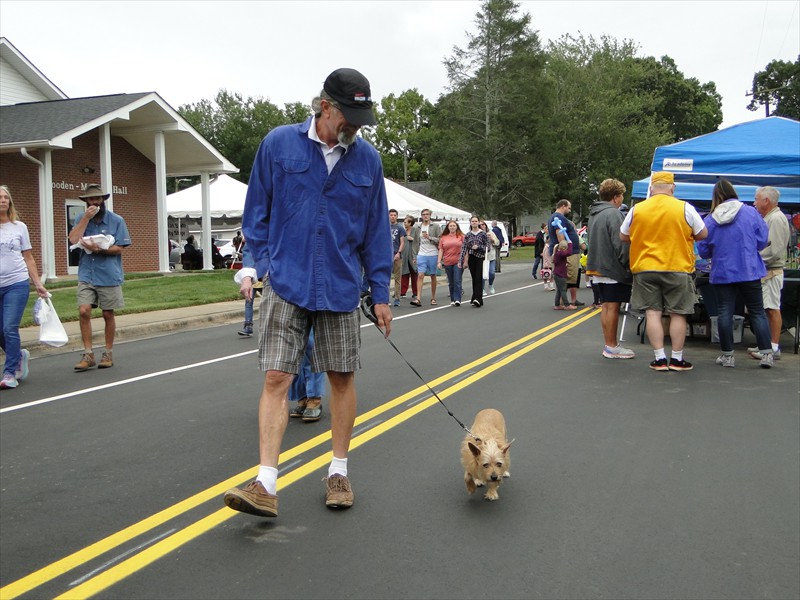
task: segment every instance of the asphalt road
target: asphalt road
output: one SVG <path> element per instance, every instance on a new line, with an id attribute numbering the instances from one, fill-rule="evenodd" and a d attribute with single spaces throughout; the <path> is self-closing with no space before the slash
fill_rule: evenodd
<path id="1" fill-rule="evenodd" d="M 256 407 L 263 376 L 255 365 L 256 341 L 237 338 L 238 323 L 118 344 L 113 369 L 73 374 L 74 353 L 34 359 L 29 380 L 0 400 L 0 598 L 652 598 L 798 598 L 800 594 L 800 360 L 787 352 L 774 370 L 762 370 L 740 352 L 736 370 L 714 366 L 717 349 L 706 340 L 689 340 L 686 355 L 697 367 L 690 373 L 656 373 L 647 368 L 652 352 L 627 329 L 628 344 L 639 353 L 633 361 L 602 359 L 598 311 L 552 312 L 552 295 L 531 283 L 528 266 L 506 264 L 485 307 L 396 308 L 391 340 L 434 387 L 452 412 L 469 425 L 478 409 L 494 407 L 503 411 L 513 438 L 511 476 L 501 487 L 497 503 L 466 494 L 459 462 L 460 428 L 371 324 L 362 328 L 362 370 L 358 373 L 359 413 L 349 464 L 357 504 L 345 512 L 325 509 L 323 479 L 329 459 L 329 417 L 313 424 L 290 422 L 282 449 L 279 518 L 270 520 L 235 513 L 222 505 L 223 490 L 253 478 L 257 462 Z M 580 297 L 589 304 L 592 292 L 583 289 Z"/>

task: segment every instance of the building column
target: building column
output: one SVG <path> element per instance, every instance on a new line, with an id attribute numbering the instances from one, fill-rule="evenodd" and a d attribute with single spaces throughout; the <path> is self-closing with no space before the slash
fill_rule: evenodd
<path id="1" fill-rule="evenodd" d="M 100 182 L 102 189 L 107 193 L 112 194 L 106 201 L 107 209 L 113 212 L 113 203 L 114 199 L 113 190 L 112 163 L 111 158 L 110 123 L 105 123 L 98 128 L 99 140 Z"/>
<path id="2" fill-rule="evenodd" d="M 169 272 L 169 256 L 168 225 L 166 203 L 167 188 L 166 173 L 166 156 L 164 131 L 159 131 L 154 134 L 155 150 L 156 198 L 157 202 L 157 236 L 159 272 Z"/>
<path id="3" fill-rule="evenodd" d="M 211 247 L 211 228 L 210 205 L 210 181 L 208 172 L 205 171 L 201 173 L 201 196 L 202 218 L 202 238 L 203 260 L 203 270 L 213 270 L 212 254 Z"/>

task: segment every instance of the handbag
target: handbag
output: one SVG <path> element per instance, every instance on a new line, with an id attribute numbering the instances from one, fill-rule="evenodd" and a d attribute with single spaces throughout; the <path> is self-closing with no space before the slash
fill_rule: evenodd
<path id="1" fill-rule="evenodd" d="M 35 306 L 34 312 L 40 325 L 39 341 L 44 344 L 56 347 L 60 347 L 66 344 L 69 338 L 65 329 L 58 316 L 49 296 L 46 300 L 37 299 L 38 311 Z"/>

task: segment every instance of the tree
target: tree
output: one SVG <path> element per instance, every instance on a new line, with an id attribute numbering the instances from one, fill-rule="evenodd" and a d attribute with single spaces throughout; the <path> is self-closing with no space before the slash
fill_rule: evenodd
<path id="1" fill-rule="evenodd" d="M 638 44 L 629 40 L 619 41 L 609 36 L 591 37 L 566 35 L 548 46 L 547 73 L 553 94 L 552 109 L 547 130 L 553 134 L 552 152 L 558 163 L 553 173 L 557 196 L 571 199 L 576 218 L 585 217 L 589 205 L 597 196 L 597 186 L 605 178 L 612 177 L 628 183 L 648 172 L 653 151 L 656 146 L 715 130 L 721 121 L 721 100 L 712 83 L 700 85 L 696 79 L 685 79 L 668 56 L 660 59 L 638 57 Z"/>
<path id="2" fill-rule="evenodd" d="M 286 104 L 284 111 L 266 99 L 249 97 L 245 100 L 240 94 L 221 89 L 212 102 L 204 99 L 194 104 L 190 104 L 179 107 L 178 112 L 205 138 L 230 161 L 240 169 L 239 173 L 232 176 L 247 184 L 258 146 L 265 135 L 273 128 L 281 125 L 304 120 L 310 113 L 310 109 L 300 103 Z"/>
<path id="3" fill-rule="evenodd" d="M 429 179 L 429 173 L 424 156 L 424 149 L 426 145 L 425 131 L 429 126 L 430 115 L 433 109 L 433 105 L 415 89 L 403 91 L 398 97 L 391 93 L 382 99 L 376 110 L 378 123 L 373 132 L 365 130 L 363 136 L 375 146 L 382 156 L 385 176 L 398 180 L 420 181 Z"/>
<path id="4" fill-rule="evenodd" d="M 510 0 L 485 0 L 475 16 L 476 34 L 468 33 L 467 48 L 454 47 L 452 56 L 444 61 L 448 75 L 449 93 L 439 99 L 432 120 L 432 134 L 437 142 L 430 149 L 433 191 L 436 196 L 487 217 L 512 217 L 535 207 L 537 193 L 548 193 L 547 150 L 541 142 L 547 135 L 542 131 L 540 114 L 547 101 L 547 94 L 541 85 L 544 63 L 538 37 L 529 27 L 529 14 L 518 15 L 519 5 Z"/>
<path id="5" fill-rule="evenodd" d="M 800 54 L 794 63 L 778 60 L 771 61 L 765 68 L 754 75 L 751 93 L 753 98 L 747 108 L 753 112 L 761 106 L 765 107 L 767 116 L 770 115 L 770 106 L 776 106 L 771 114 L 800 120 Z"/>
<path id="6" fill-rule="evenodd" d="M 722 121 L 721 97 L 717 91 L 714 81 L 701 84 L 696 78 L 686 78 L 678 69 L 673 59 L 665 55 L 660 60 L 650 57 L 635 59 L 644 70 L 639 77 L 636 90 L 643 93 L 651 94 L 655 101 L 653 114 L 666 123 L 672 135 L 672 142 L 688 139 L 717 130 Z"/>

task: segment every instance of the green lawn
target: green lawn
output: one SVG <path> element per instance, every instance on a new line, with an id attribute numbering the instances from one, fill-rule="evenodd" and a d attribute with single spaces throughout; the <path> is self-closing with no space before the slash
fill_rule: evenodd
<path id="1" fill-rule="evenodd" d="M 159 273 L 127 273 L 123 289 L 125 307 L 114 312 L 119 315 L 145 312 L 235 300 L 240 299 L 238 287 L 233 281 L 234 272 L 229 270 L 219 271 L 163 274 Z M 77 281 L 73 278 L 50 281 L 45 285 L 52 294 L 52 300 L 60 319 L 64 322 L 78 320 L 76 297 Z M 512 248 L 508 257 L 503 259 L 503 263 L 533 263 L 533 245 L 520 248 Z M 33 326 L 32 308 L 37 296 L 33 290 L 22 320 L 21 327 Z M 97 309 L 94 316 L 100 316 L 101 312 Z"/>
<path id="2" fill-rule="evenodd" d="M 502 259 L 503 262 L 516 263 L 534 263 L 534 245 L 530 246 L 524 246 L 519 248 L 511 247 L 508 257 Z"/>
<path id="3" fill-rule="evenodd" d="M 123 286 L 125 307 L 114 312 L 120 315 L 206 304 L 240 299 L 239 288 L 233 281 L 234 271 L 221 270 L 209 272 L 162 274 L 156 273 L 136 273 L 126 274 L 126 281 Z M 48 282 L 46 286 L 52 295 L 52 301 L 61 320 L 65 322 L 78 320 L 76 297 L 77 282 L 73 279 Z M 33 325 L 32 308 L 37 296 L 33 290 L 21 323 L 21 327 Z M 101 312 L 98 308 L 95 316 L 100 316 Z"/>

